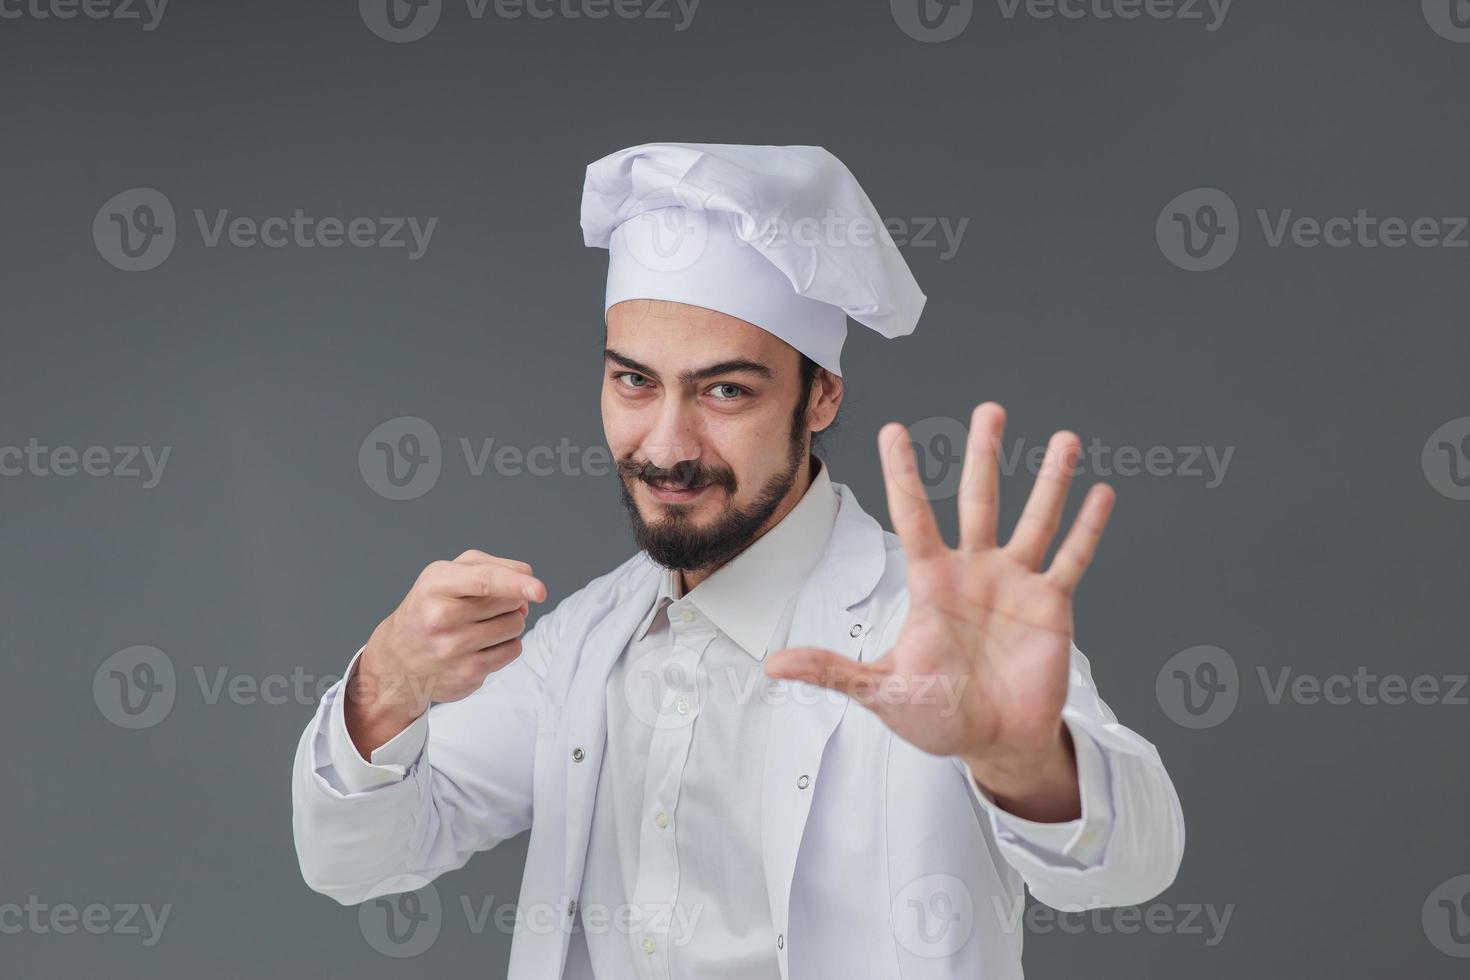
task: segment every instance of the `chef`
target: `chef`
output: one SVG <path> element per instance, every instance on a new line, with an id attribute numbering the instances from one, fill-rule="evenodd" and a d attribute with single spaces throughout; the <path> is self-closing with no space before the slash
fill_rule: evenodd
<path id="1" fill-rule="evenodd" d="M 428 566 L 327 693 L 299 742 L 293 774 L 293 835 L 306 884 L 346 905 L 414 890 L 486 849 L 530 830 L 508 975 L 516 980 L 1021 978 L 1024 892 L 1063 911 L 1147 902 L 1174 881 L 1185 835 L 1178 797 L 1153 745 L 1120 723 L 1098 695 L 1087 659 L 1073 641 L 1072 597 L 1096 550 L 1114 499 L 1109 487 L 1093 485 L 1066 531 L 1059 526 L 1080 442 L 1070 431 L 1054 435 L 1017 525 L 1003 541 L 997 537 L 997 456 L 1006 417 L 994 402 L 974 408 L 962 465 L 956 547 L 942 539 L 904 426 L 884 425 L 877 440 L 893 534 L 885 531 L 811 447 L 844 398 L 840 357 L 849 318 L 889 339 L 912 333 L 926 300 L 862 188 L 842 163 L 821 147 L 651 143 L 618 151 L 588 166 L 580 211 L 586 245 L 609 249 L 600 410 L 638 553 L 558 602 L 525 631 L 530 605 L 549 599 L 531 564 L 476 549 Z"/>

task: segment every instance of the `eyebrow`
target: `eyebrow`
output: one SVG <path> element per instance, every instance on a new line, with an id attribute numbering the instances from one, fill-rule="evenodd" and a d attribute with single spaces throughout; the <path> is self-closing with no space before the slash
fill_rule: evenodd
<path id="1" fill-rule="evenodd" d="M 687 385 L 716 376 L 738 372 L 752 373 L 768 380 L 773 379 L 773 371 L 765 364 L 745 358 L 734 358 L 715 363 L 701 368 L 682 371 L 678 377 L 680 384 Z M 658 379 L 658 374 L 653 369 L 609 347 L 604 350 L 605 358 L 625 368 Z"/>

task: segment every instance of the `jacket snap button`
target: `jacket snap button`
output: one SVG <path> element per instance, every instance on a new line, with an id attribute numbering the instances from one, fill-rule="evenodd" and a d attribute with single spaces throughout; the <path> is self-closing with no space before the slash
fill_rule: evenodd
<path id="1" fill-rule="evenodd" d="M 849 632 L 851 637 L 855 638 L 861 636 L 864 631 L 864 627 L 860 624 L 853 624 Z"/>
<path id="2" fill-rule="evenodd" d="M 784 949 L 784 934 L 779 934 L 777 939 L 777 943 L 778 949 Z"/>
<path id="3" fill-rule="evenodd" d="M 573 749 L 571 755 L 574 762 L 579 762 L 583 761 L 585 757 L 585 753 L 582 747 L 578 746 Z"/>
<path id="4" fill-rule="evenodd" d="M 799 789 L 805 789 L 809 786 L 810 782 L 808 775 L 802 774 L 797 781 L 797 785 Z"/>

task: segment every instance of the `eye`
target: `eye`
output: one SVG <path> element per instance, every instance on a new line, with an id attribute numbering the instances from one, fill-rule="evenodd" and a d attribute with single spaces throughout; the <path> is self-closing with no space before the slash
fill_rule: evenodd
<path id="1" fill-rule="evenodd" d="M 646 377 L 635 372 L 620 372 L 614 375 L 614 379 L 638 379 L 638 381 L 649 381 Z M 623 383 L 635 389 L 644 387 L 643 385 L 635 383 L 629 380 L 624 380 Z"/>
<path id="2" fill-rule="evenodd" d="M 747 393 L 745 389 L 738 385 L 731 383 L 721 383 L 713 386 L 710 390 L 712 392 L 718 392 L 723 389 L 727 393 L 723 395 L 716 394 L 716 400 L 720 400 L 729 401 L 738 399 L 740 396 Z"/>

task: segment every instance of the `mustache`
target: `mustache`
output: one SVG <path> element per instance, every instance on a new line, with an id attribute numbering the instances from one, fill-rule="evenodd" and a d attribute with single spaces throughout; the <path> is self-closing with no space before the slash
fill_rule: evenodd
<path id="1" fill-rule="evenodd" d="M 713 484 L 733 493 L 736 487 L 735 477 L 732 471 L 722 468 L 709 468 L 700 464 L 698 460 L 684 460 L 669 468 L 658 467 L 646 461 L 629 459 L 618 460 L 616 465 L 620 476 L 627 480 L 636 479 L 667 484 L 679 489 L 708 484 Z"/>

